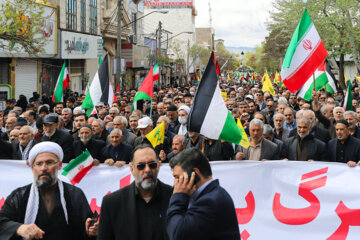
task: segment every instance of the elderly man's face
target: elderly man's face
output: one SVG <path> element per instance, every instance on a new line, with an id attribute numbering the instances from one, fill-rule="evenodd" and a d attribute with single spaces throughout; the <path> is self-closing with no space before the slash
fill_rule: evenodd
<path id="1" fill-rule="evenodd" d="M 114 118 L 118 115 L 116 110 L 114 109 L 110 109 L 109 114 L 112 118 Z"/>
<path id="2" fill-rule="evenodd" d="M 110 139 L 110 143 L 111 143 L 113 147 L 116 147 L 121 144 L 122 140 L 123 140 L 123 136 L 121 136 L 119 132 L 112 131 L 110 134 L 109 139 Z"/>
<path id="3" fill-rule="evenodd" d="M 285 119 L 287 123 L 288 125 L 289 123 L 289 125 L 293 123 L 294 118 L 294 114 L 292 110 L 291 109 L 287 109 L 283 111 L 285 112 L 284 113 Z"/>
<path id="4" fill-rule="evenodd" d="M 37 155 L 33 163 L 32 168 L 33 173 L 35 182 L 36 184 L 39 188 L 52 186 L 53 185 L 57 182 L 57 174 L 62 165 L 62 161 L 60 163 L 56 155 L 52 153 L 45 152 Z"/>
<path id="5" fill-rule="evenodd" d="M 16 118 L 12 117 L 8 117 L 8 118 L 5 123 L 5 129 L 8 133 L 9 132 L 14 128 L 15 121 L 16 123 Z"/>
<path id="6" fill-rule="evenodd" d="M 71 120 L 72 114 L 66 111 L 62 111 L 62 114 L 61 115 L 65 123 L 67 123 Z"/>
<path id="7" fill-rule="evenodd" d="M 51 137 L 55 132 L 58 125 L 57 123 L 50 124 L 44 123 L 43 126 L 44 133 L 47 137 Z"/>
<path id="8" fill-rule="evenodd" d="M 90 128 L 86 127 L 83 127 L 79 130 L 79 134 L 78 134 L 81 141 L 81 142 L 85 143 L 89 142 L 92 136 L 92 130 Z"/>
<path id="9" fill-rule="evenodd" d="M 276 129 L 282 129 L 284 121 L 283 116 L 282 114 L 278 114 L 274 116 L 274 125 Z"/>
<path id="10" fill-rule="evenodd" d="M 126 128 L 125 124 L 122 124 L 121 122 L 121 118 L 118 118 L 114 120 L 113 121 L 114 128 L 117 128 L 123 131 L 127 130 L 126 129 Z"/>
<path id="11" fill-rule="evenodd" d="M 339 108 L 335 110 L 334 116 L 335 120 L 339 120 L 344 118 L 344 113 L 343 109 Z"/>
<path id="12" fill-rule="evenodd" d="M 352 128 L 356 127 L 357 121 L 357 119 L 351 114 L 346 114 L 345 116 L 345 120 L 349 123 L 349 127 Z"/>
<path id="13" fill-rule="evenodd" d="M 173 138 L 172 147 L 172 152 L 175 154 L 177 154 L 183 150 L 184 150 L 185 146 L 182 144 L 181 143 L 181 137 L 177 136 Z"/>
<path id="14" fill-rule="evenodd" d="M 309 135 L 310 129 L 309 123 L 308 122 L 304 120 L 300 120 L 297 124 L 297 128 L 298 136 L 299 134 L 300 138 L 304 138 Z"/>
<path id="15" fill-rule="evenodd" d="M 138 118 L 136 117 L 130 117 L 129 122 L 130 128 L 132 129 L 136 129 L 136 128 L 138 125 Z"/>
<path id="16" fill-rule="evenodd" d="M 137 187 L 146 192 L 153 190 L 156 186 L 157 182 L 157 177 L 161 163 L 157 159 L 155 152 L 152 148 L 143 148 L 145 149 L 140 149 L 135 152 L 133 161 L 130 165 L 131 172 L 135 179 L 135 183 Z"/>
<path id="17" fill-rule="evenodd" d="M 98 134 L 104 130 L 103 127 L 101 127 L 100 123 L 97 121 L 93 121 L 91 127 L 92 125 L 92 130 L 94 134 Z"/>
<path id="18" fill-rule="evenodd" d="M 255 142 L 259 142 L 261 140 L 263 132 L 263 128 L 261 126 L 253 125 L 254 126 L 250 127 L 250 133 L 251 139 L 255 141 Z"/>
<path id="19" fill-rule="evenodd" d="M 15 140 L 18 140 L 19 136 L 19 130 L 17 129 L 15 129 L 11 131 L 9 136 L 9 140 L 11 143 Z"/>
<path id="20" fill-rule="evenodd" d="M 175 122 L 177 120 L 178 116 L 178 115 L 177 111 L 168 111 L 167 110 L 166 115 L 170 120 L 171 122 Z"/>
<path id="21" fill-rule="evenodd" d="M 164 105 L 163 103 L 159 103 L 157 106 L 157 111 L 159 114 L 160 115 L 164 115 L 165 114 L 165 110 Z"/>
<path id="22" fill-rule="evenodd" d="M 141 128 L 139 129 L 142 137 L 145 137 L 150 131 L 151 133 L 151 131 L 153 127 L 152 126 L 148 126 L 145 128 Z"/>
<path id="23" fill-rule="evenodd" d="M 28 143 L 32 140 L 34 136 L 33 135 L 30 131 L 30 130 L 26 128 L 22 128 L 21 130 L 20 128 L 19 135 L 19 141 L 22 146 L 27 146 Z"/>
<path id="24" fill-rule="evenodd" d="M 349 134 L 349 130 L 347 126 L 345 124 L 341 123 L 337 123 L 335 127 L 337 137 L 340 141 L 344 141 L 348 138 Z"/>

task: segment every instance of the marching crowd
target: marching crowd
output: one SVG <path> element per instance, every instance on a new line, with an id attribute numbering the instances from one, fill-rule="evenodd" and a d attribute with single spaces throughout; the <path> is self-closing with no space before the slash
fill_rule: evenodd
<path id="1" fill-rule="evenodd" d="M 222 91 L 227 93 L 226 106 L 231 112 L 235 120 L 240 119 L 251 144 L 249 148 L 218 140 L 210 139 L 195 132 L 188 131 L 188 118 L 196 90 L 195 86 L 164 87 L 154 92 L 153 101 L 138 103 L 139 109 L 133 110 L 132 103 L 137 90 L 116 92 L 117 101 L 110 106 L 103 104 L 96 105 L 96 113 L 88 117 L 80 105 L 86 96 L 72 93 L 66 95 L 64 102 L 53 103 L 45 96 L 40 97 L 36 92 L 28 102 L 24 96 L 20 96 L 18 101 L 6 100 L 6 109 L 0 113 L 1 139 L 0 159 L 27 159 L 30 149 L 39 142 L 50 141 L 58 143 L 64 151 L 64 162 L 69 162 L 87 149 L 94 159 L 95 166 L 101 163 L 119 167 L 130 162 L 130 154 L 135 147 L 144 143 L 151 143 L 145 136 L 161 123 L 165 122 L 165 142 L 154 149 L 161 162 L 167 162 L 177 154 L 185 149 L 194 147 L 200 149 L 210 161 L 229 160 L 280 160 L 320 161 L 343 162 L 354 168 L 360 159 L 360 130 L 358 124 L 360 109 L 358 105 L 359 89 L 355 85 L 353 89 L 353 111 L 346 111 L 341 107 L 344 100 L 344 92 L 339 92 L 331 95 L 322 90 L 313 93 L 313 97 L 310 103 L 298 97 L 285 88 L 275 86 L 276 93 L 272 96 L 267 92 L 263 93 L 258 85 L 244 82 L 221 84 Z"/>

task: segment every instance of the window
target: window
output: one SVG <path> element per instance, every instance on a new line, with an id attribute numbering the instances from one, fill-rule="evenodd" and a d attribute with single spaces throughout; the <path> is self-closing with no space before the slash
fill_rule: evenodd
<path id="1" fill-rule="evenodd" d="M 82 32 L 86 32 L 86 0 L 82 0 L 80 1 L 81 7 L 80 5 L 81 9 L 81 18 L 80 16 L 81 30 Z"/>
<path id="2" fill-rule="evenodd" d="M 97 0 L 90 0 L 89 4 L 90 14 L 90 19 L 89 17 L 90 23 L 90 33 L 94 33 L 97 34 Z"/>
<path id="3" fill-rule="evenodd" d="M 70 29 L 76 30 L 77 28 L 77 18 L 76 13 L 77 7 L 76 0 L 66 0 L 66 26 L 69 30 Z"/>

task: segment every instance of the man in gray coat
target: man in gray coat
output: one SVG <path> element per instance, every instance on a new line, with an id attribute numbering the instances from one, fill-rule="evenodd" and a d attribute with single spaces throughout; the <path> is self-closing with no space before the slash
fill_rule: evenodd
<path id="1" fill-rule="evenodd" d="M 250 146 L 248 149 L 243 147 L 239 145 L 236 150 L 235 157 L 236 160 L 255 160 L 259 161 L 268 160 L 279 160 L 279 155 L 277 149 L 277 145 L 269 140 L 263 138 L 263 125 L 264 125 L 262 121 L 258 119 L 253 119 L 250 123 Z"/>

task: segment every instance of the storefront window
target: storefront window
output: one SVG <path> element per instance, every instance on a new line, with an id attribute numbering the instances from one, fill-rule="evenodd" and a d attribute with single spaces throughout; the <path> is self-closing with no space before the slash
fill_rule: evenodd
<path id="1" fill-rule="evenodd" d="M 94 33 L 97 34 L 97 0 L 90 0 L 89 4 L 90 14 L 90 33 Z"/>
<path id="2" fill-rule="evenodd" d="M 69 30 L 70 29 L 76 30 L 77 28 L 77 14 L 76 16 L 77 5 L 76 0 L 66 0 L 66 26 Z"/>
<path id="3" fill-rule="evenodd" d="M 81 0 L 81 18 L 80 16 L 81 24 L 81 30 L 82 32 L 86 32 L 86 0 Z"/>

